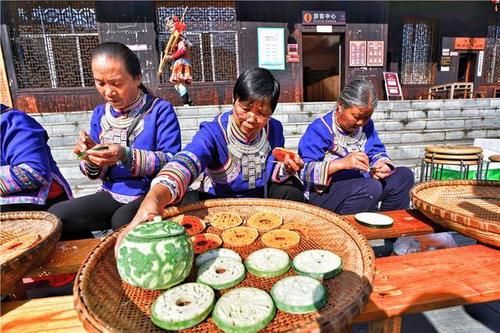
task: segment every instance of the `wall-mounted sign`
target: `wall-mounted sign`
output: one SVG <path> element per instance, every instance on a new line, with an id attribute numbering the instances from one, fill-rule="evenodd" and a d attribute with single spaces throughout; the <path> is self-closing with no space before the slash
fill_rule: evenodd
<path id="1" fill-rule="evenodd" d="M 462 37 L 459 37 L 455 38 L 454 46 L 455 50 L 482 50 L 485 48 L 486 44 L 486 38 L 476 38 Z"/>
<path id="2" fill-rule="evenodd" d="M 397 72 L 383 72 L 386 93 L 387 99 L 390 99 L 390 97 L 400 97 L 403 101 L 403 96 Z"/>
<path id="3" fill-rule="evenodd" d="M 367 66 L 383 66 L 384 64 L 384 41 L 367 41 Z"/>
<path id="4" fill-rule="evenodd" d="M 285 44 L 284 37 L 285 35 L 284 28 L 259 27 L 257 28 L 258 46 L 258 66 L 264 68 L 271 70 L 285 70 Z"/>
<path id="5" fill-rule="evenodd" d="M 479 51 L 478 59 L 477 72 L 477 76 L 480 77 L 482 76 L 482 71 L 484 56 L 484 51 Z"/>
<path id="6" fill-rule="evenodd" d="M 349 66 L 351 67 L 355 67 L 366 66 L 366 41 L 350 41 L 349 46 Z"/>
<path id="7" fill-rule="evenodd" d="M 296 63 L 300 62 L 300 59 L 298 51 L 298 44 L 294 43 L 295 44 L 287 44 L 287 51 L 286 62 L 291 63 Z"/>
<path id="8" fill-rule="evenodd" d="M 346 11 L 302 11 L 302 24 L 305 25 L 346 25 Z"/>
<path id="9" fill-rule="evenodd" d="M 450 66 L 451 62 L 451 56 L 443 56 L 445 55 L 441 56 L 441 61 L 440 63 L 441 67 L 446 66 Z"/>

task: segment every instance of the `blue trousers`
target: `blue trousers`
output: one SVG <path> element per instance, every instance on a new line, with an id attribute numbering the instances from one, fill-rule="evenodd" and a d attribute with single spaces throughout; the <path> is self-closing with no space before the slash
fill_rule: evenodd
<path id="1" fill-rule="evenodd" d="M 382 180 L 378 180 L 371 178 L 354 178 L 332 182 L 328 188 L 321 193 L 311 191 L 309 201 L 312 204 L 329 210 L 342 215 L 377 210 L 378 203 L 381 202 L 380 210 L 395 210 L 408 208 L 410 199 L 409 193 L 414 183 L 414 177 L 413 173 L 409 168 L 403 167 L 397 167 L 392 175 Z"/>

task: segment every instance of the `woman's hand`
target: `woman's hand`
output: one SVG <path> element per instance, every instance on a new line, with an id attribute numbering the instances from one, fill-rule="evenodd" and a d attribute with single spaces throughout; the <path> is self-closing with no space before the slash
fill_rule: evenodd
<path id="1" fill-rule="evenodd" d="M 286 174 L 293 174 L 300 171 L 304 165 L 304 163 L 302 159 L 298 154 L 294 154 L 294 158 L 291 158 L 290 155 L 286 155 L 284 160 L 283 163 L 285 170 Z"/>
<path id="2" fill-rule="evenodd" d="M 363 152 L 352 152 L 345 157 L 341 160 L 342 162 L 343 169 L 355 169 L 367 172 L 369 171 L 369 159 L 367 155 Z"/>
<path id="3" fill-rule="evenodd" d="M 172 197 L 169 189 L 163 185 L 159 184 L 155 184 L 150 190 L 144 199 L 139 208 L 136 214 L 128 226 L 121 230 L 116 242 L 115 247 L 115 257 L 118 253 L 118 248 L 120 243 L 127 233 L 131 230 L 136 226 L 145 221 L 152 220 L 156 216 L 163 216 L 163 208 L 172 202 Z"/>
<path id="4" fill-rule="evenodd" d="M 372 168 L 370 173 L 373 178 L 379 180 L 383 179 L 387 177 L 392 173 L 392 169 L 390 168 L 388 164 L 383 161 L 378 161 Z"/>
<path id="5" fill-rule="evenodd" d="M 94 164 L 100 167 L 107 166 L 111 166 L 117 164 L 117 162 L 123 160 L 126 152 L 125 147 L 118 144 L 101 144 L 103 145 L 98 145 L 94 148 L 101 147 L 106 147 L 108 148 L 103 150 L 93 149 L 87 151 L 87 159 Z"/>
<path id="6" fill-rule="evenodd" d="M 151 221 L 157 216 L 162 216 L 163 208 L 158 200 L 152 195 L 148 194 L 142 203 L 133 219 L 125 228 L 120 231 L 115 244 L 115 257 L 119 256 L 118 255 L 118 249 L 121 242 L 126 235 L 135 227 L 141 223 L 147 221 Z"/>
<path id="7" fill-rule="evenodd" d="M 74 148 L 73 151 L 75 154 L 79 154 L 88 150 L 96 146 L 96 144 L 90 136 L 84 131 L 79 131 L 79 136 L 76 143 Z"/>

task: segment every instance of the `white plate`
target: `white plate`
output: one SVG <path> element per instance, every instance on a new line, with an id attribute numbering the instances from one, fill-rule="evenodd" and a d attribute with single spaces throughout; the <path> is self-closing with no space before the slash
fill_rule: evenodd
<path id="1" fill-rule="evenodd" d="M 359 222 L 370 226 L 379 227 L 384 227 L 391 226 L 394 222 L 392 218 L 388 216 L 381 214 L 377 213 L 366 212 L 362 213 L 355 214 L 355 219 Z"/>

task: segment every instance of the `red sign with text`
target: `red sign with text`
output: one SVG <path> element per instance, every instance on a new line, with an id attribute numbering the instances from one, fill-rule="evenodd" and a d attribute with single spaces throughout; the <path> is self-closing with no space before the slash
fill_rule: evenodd
<path id="1" fill-rule="evenodd" d="M 387 98 L 392 97 L 401 97 L 401 99 L 403 99 L 402 92 L 398 76 L 399 75 L 395 72 L 383 72 L 385 87 Z"/>

